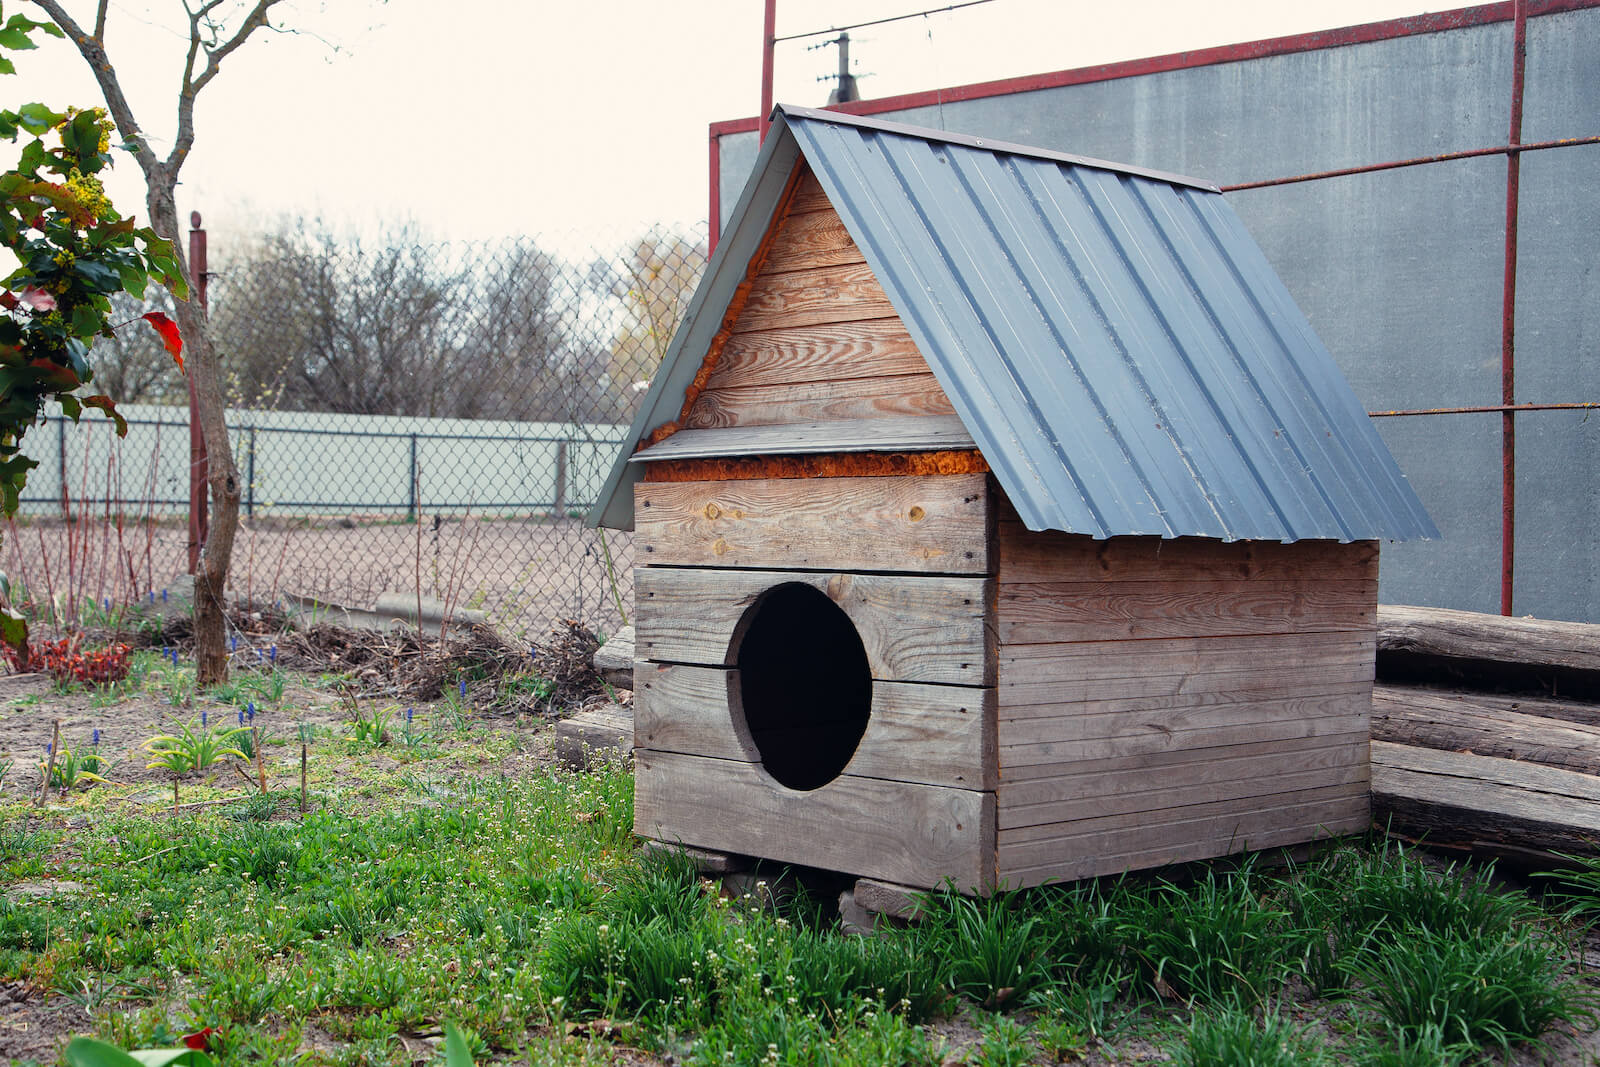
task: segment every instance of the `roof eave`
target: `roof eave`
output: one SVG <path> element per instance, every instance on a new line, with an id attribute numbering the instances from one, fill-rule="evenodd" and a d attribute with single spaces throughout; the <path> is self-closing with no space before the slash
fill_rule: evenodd
<path id="1" fill-rule="evenodd" d="M 754 166 L 754 178 L 745 187 L 685 313 L 685 317 L 655 375 L 595 503 L 585 517 L 585 525 L 632 531 L 634 522 L 632 486 L 642 478 L 642 465 L 628 462 L 640 442 L 659 427 L 679 418 L 684 400 L 739 285 L 745 280 L 749 263 L 758 250 L 780 204 L 793 167 L 800 154 L 799 145 L 780 114 L 776 116 Z"/>

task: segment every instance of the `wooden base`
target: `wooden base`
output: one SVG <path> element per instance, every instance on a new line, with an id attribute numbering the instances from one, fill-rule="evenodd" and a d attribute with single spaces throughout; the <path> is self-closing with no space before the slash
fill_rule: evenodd
<path id="1" fill-rule="evenodd" d="M 616 760 L 625 758 L 633 752 L 634 720 L 632 709 L 614 704 L 608 704 L 579 714 L 556 724 L 554 749 L 557 760 L 568 769 L 581 770 L 599 760 Z"/>

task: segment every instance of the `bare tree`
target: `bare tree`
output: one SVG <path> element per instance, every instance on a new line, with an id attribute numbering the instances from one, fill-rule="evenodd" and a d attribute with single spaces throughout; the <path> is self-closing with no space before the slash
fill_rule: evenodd
<path id="1" fill-rule="evenodd" d="M 32 0 L 62 29 L 90 67 L 119 131 L 132 149 L 145 180 L 147 208 L 153 230 L 173 242 L 180 264 L 187 270 L 179 235 L 174 188 L 195 140 L 194 109 L 196 98 L 219 74 L 222 62 L 259 30 L 272 28 L 268 12 L 283 0 L 254 0 L 247 4 L 226 3 L 222 0 L 181 0 L 187 20 L 188 42 L 176 100 L 176 132 L 171 149 L 163 159 L 152 147 L 127 98 L 106 47 L 109 0 L 97 0 L 92 27 L 86 28 L 66 12 L 60 0 Z M 205 310 L 196 300 L 178 301 L 175 315 L 187 348 L 189 372 L 208 455 L 211 508 L 210 526 L 195 584 L 195 619 L 198 681 L 208 686 L 227 679 L 228 655 L 224 627 L 224 594 L 239 517 L 241 480 L 231 452 L 225 422 L 222 374 Z"/>

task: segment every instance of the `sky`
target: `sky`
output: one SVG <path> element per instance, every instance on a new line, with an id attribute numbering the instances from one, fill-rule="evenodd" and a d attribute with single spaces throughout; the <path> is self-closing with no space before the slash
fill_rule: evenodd
<path id="1" fill-rule="evenodd" d="M 276 21 L 300 32 L 256 34 L 227 61 L 196 107 L 196 149 L 184 167 L 180 212 L 201 210 L 214 248 L 299 219 L 340 232 L 378 232 L 408 225 L 427 239 L 471 240 L 532 234 L 559 248 L 602 245 L 656 225 L 700 222 L 707 212 L 709 123 L 754 115 L 759 107 L 762 21 L 761 0 L 292 0 L 275 9 Z M 1410 0 L 1127 0 L 1112 5 L 1075 0 L 992 0 L 979 5 L 851 31 L 851 53 L 863 98 L 887 96 L 1399 17 L 1425 10 Z M 163 153 L 170 144 L 185 25 L 179 0 L 111 0 L 106 45 L 139 121 Z M 44 38 L 40 50 L 17 56 L 18 75 L 5 82 L 7 106 L 38 99 L 55 107 L 101 102 L 89 70 L 71 44 Z M 777 33 L 782 36 L 946 6 L 951 0 L 778 0 Z M 774 100 L 816 106 L 825 101 L 838 57 L 814 38 L 778 44 Z M 142 180 L 129 157 L 107 183 L 115 204 L 142 215 Z M 93 3 L 64 0 L 70 14 L 91 25 Z M 42 10 L 27 2 L 9 6 L 41 18 Z"/>

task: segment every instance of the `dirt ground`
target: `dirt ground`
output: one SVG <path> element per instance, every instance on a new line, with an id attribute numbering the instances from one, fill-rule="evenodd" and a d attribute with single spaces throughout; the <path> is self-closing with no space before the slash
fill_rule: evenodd
<path id="1" fill-rule="evenodd" d="M 331 518 L 307 522 L 243 518 L 234 551 L 230 590 L 236 598 L 269 604 L 288 593 L 369 609 L 380 592 L 422 592 L 460 607 L 482 609 L 507 636 L 537 634 L 554 619 L 576 618 L 610 633 L 621 625 L 617 600 L 632 614 L 632 547 L 630 534 L 586 529 L 578 518 L 468 519 L 425 517 L 423 523 Z M 120 529 L 103 518 L 90 517 L 71 525 L 56 519 L 32 519 L 7 526 L 0 556 L 11 579 L 42 601 L 51 592 L 60 600 L 120 603 L 159 591 L 186 568 L 187 531 L 181 520 L 132 521 Z"/>

